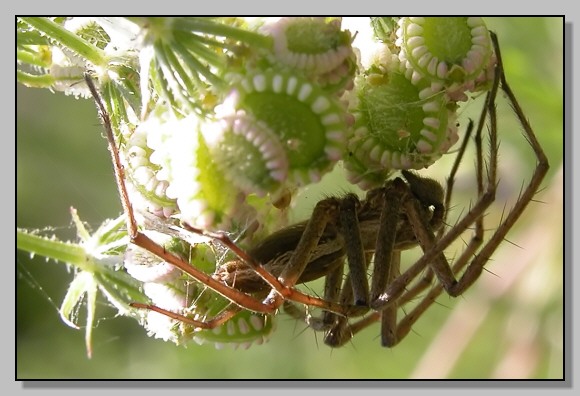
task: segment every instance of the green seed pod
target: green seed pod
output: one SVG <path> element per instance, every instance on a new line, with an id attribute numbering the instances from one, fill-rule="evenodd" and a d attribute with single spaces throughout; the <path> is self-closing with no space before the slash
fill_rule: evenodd
<path id="1" fill-rule="evenodd" d="M 157 175 L 168 183 L 166 191 L 167 196 L 176 200 L 179 220 L 192 226 L 204 229 L 218 229 L 236 233 L 246 229 L 249 224 L 255 221 L 256 211 L 245 203 L 245 194 L 229 181 L 215 162 L 205 140 L 199 130 L 199 120 L 195 115 L 183 119 L 161 122 L 150 128 L 147 138 L 147 145 L 152 150 L 151 161 L 161 168 Z"/>
<path id="2" fill-rule="evenodd" d="M 283 184 L 300 186 L 319 181 L 324 173 L 328 172 L 341 157 L 345 147 L 346 134 L 345 109 L 333 95 L 327 93 L 315 84 L 310 82 L 300 75 L 289 71 L 269 70 L 255 72 L 244 75 L 228 75 L 234 87 L 223 105 L 216 109 L 217 118 L 231 122 L 243 122 L 253 126 L 249 129 L 241 128 L 257 134 L 257 126 L 260 130 L 258 141 L 268 141 L 267 149 L 259 150 L 263 159 L 254 163 L 262 162 L 266 166 L 262 168 L 265 176 L 278 182 L 272 185 L 276 188 Z M 247 153 L 239 152 L 239 163 L 246 161 L 245 156 L 256 155 L 255 142 Z M 272 174 L 271 169 L 282 170 L 286 160 L 288 168 L 286 181 L 277 174 Z M 239 177 L 239 170 L 231 168 L 225 172 L 233 172 L 232 178 Z M 277 157 L 280 146 L 284 149 L 286 159 Z M 254 191 L 260 191 L 265 188 L 259 182 L 254 188 L 247 186 Z M 224 158 L 226 153 L 213 153 L 218 158 Z M 246 139 L 256 137 L 245 132 Z M 234 150 L 231 146 L 224 146 L 224 150 Z M 233 156 L 228 161 L 234 161 Z"/>
<path id="3" fill-rule="evenodd" d="M 203 330 L 196 332 L 193 336 L 193 340 L 199 344 L 213 343 L 217 350 L 229 346 L 235 349 L 240 348 L 247 349 L 252 345 L 259 345 L 267 341 L 270 335 L 275 329 L 275 317 L 272 315 L 264 315 L 245 310 L 241 312 L 224 324 L 212 330 Z"/>
<path id="4" fill-rule="evenodd" d="M 124 147 L 125 159 L 128 165 L 128 169 L 125 173 L 131 185 L 141 199 L 133 199 L 135 207 L 141 207 L 154 214 L 161 217 L 168 217 L 176 211 L 176 203 L 174 199 L 168 197 L 166 193 L 168 183 L 160 173 L 161 167 L 151 162 L 151 156 L 154 152 L 147 145 L 147 125 L 142 123 L 134 132 L 128 140 Z"/>
<path id="5" fill-rule="evenodd" d="M 286 181 L 288 173 L 288 159 L 283 146 L 273 131 L 264 123 L 247 116 L 243 112 L 233 116 L 226 116 L 202 128 L 204 136 L 216 164 L 229 180 L 247 194 L 255 194 L 262 197 L 269 192 L 273 193 Z"/>
<path id="6" fill-rule="evenodd" d="M 255 313 L 247 310 L 242 310 L 222 325 L 210 330 L 203 330 L 192 326 L 186 323 L 178 323 L 174 330 L 177 343 L 184 343 L 192 340 L 199 344 L 213 343 L 218 350 L 225 346 L 240 347 L 246 349 L 253 344 L 262 344 L 274 330 L 275 326 L 273 316 Z M 183 314 L 196 320 L 207 320 L 215 317 L 232 303 L 220 295 L 206 288 L 201 288 L 194 284 L 195 292 L 191 294 L 190 304 L 187 308 L 181 311 Z"/>
<path id="7" fill-rule="evenodd" d="M 347 31 L 341 29 L 341 20 L 336 18 L 327 19 L 323 18 L 287 17 L 262 27 L 262 31 L 272 37 L 274 42 L 272 59 L 274 63 L 280 64 L 301 72 L 310 80 L 318 84 L 329 92 L 339 92 L 352 86 L 352 83 L 356 69 L 356 61 L 352 47 L 352 35 Z"/>
<path id="8" fill-rule="evenodd" d="M 403 65 L 407 76 L 415 85 L 420 83 L 424 85 L 434 82 L 443 84 L 453 100 L 466 100 L 465 91 L 475 91 L 479 85 L 487 80 L 487 71 L 494 61 L 492 57 L 492 46 L 490 36 L 483 20 L 479 17 L 431 17 L 427 18 L 417 17 L 406 17 L 399 20 L 399 26 L 396 43 L 400 48 L 399 58 Z"/>
<path id="9" fill-rule="evenodd" d="M 355 118 L 354 133 L 348 141 L 348 155 L 344 158 L 345 166 L 350 181 L 365 189 L 382 185 L 393 169 L 420 169 L 429 166 L 444 153 L 458 139 L 453 108 L 442 91 L 434 90 L 432 86 L 421 89 L 406 78 L 400 70 L 397 58 L 391 54 L 386 45 L 382 47 L 384 52 L 376 55 L 379 62 L 366 70 L 355 83 L 356 97 L 351 100 L 351 111 Z"/>
<path id="10" fill-rule="evenodd" d="M 152 334 L 154 329 L 156 338 L 164 338 L 172 341 L 179 345 L 189 343 L 193 341 L 199 344 L 213 343 L 218 350 L 226 346 L 247 348 L 253 344 L 261 344 L 266 341 L 275 328 L 274 316 L 255 313 L 244 309 L 222 325 L 213 329 L 199 329 L 187 323 L 177 321 L 155 312 L 148 313 L 146 324 Z M 217 315 L 230 305 L 229 301 L 216 293 L 198 285 L 191 283 L 183 289 L 181 285 L 171 284 L 159 285 L 147 284 L 146 292 L 150 296 L 154 294 L 158 305 L 165 304 L 164 307 L 196 320 L 209 320 Z"/>

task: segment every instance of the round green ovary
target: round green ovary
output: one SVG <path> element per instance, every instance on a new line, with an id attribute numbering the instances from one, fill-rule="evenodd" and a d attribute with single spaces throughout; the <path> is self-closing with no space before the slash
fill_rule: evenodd
<path id="1" fill-rule="evenodd" d="M 250 344 L 256 341 L 261 341 L 268 337 L 273 330 L 274 326 L 273 316 L 266 316 L 247 311 L 242 311 L 229 321 L 218 328 L 211 330 L 203 330 L 195 334 L 197 338 L 206 342 L 224 344 Z M 253 326 L 259 322 L 258 328 Z"/>
<path id="2" fill-rule="evenodd" d="M 335 28 L 316 21 L 305 21 L 292 24 L 287 27 L 286 32 L 288 49 L 293 52 L 297 53 L 312 54 L 317 54 L 324 53 L 331 49 L 334 49 L 337 45 L 337 37 L 339 37 Z"/>
<path id="3" fill-rule="evenodd" d="M 400 74 L 392 74 L 390 83 L 372 87 L 366 90 L 361 98 L 361 102 L 366 108 L 367 127 L 370 135 L 380 142 L 392 152 L 407 153 L 414 148 L 416 143 L 420 137 L 419 133 L 423 127 L 423 119 L 425 115 L 419 102 L 417 87 L 413 85 Z"/>
<path id="4" fill-rule="evenodd" d="M 425 18 L 425 22 L 422 26 L 425 43 L 431 53 L 440 60 L 446 61 L 449 64 L 460 63 L 472 46 L 471 39 L 471 32 L 470 28 L 467 24 L 467 18 L 456 18 Z"/>
<path id="5" fill-rule="evenodd" d="M 300 102 L 295 98 L 283 94 L 265 93 L 259 93 L 255 92 L 247 95 L 244 101 L 256 119 L 265 122 L 278 136 L 283 145 L 287 148 L 287 152 L 290 169 L 309 167 L 315 162 L 325 157 L 324 149 L 326 141 L 325 130 L 316 114 L 314 114 L 308 105 Z"/>
<path id="6" fill-rule="evenodd" d="M 209 330 L 198 330 L 188 335 L 196 337 L 197 342 L 235 345 L 238 344 L 244 344 L 248 345 L 256 341 L 260 342 L 267 338 L 274 329 L 274 316 L 260 314 L 245 310 L 242 310 L 227 322 L 217 328 Z M 231 302 L 225 298 L 214 293 L 209 293 L 206 291 L 196 299 L 197 306 L 195 311 L 189 314 L 195 313 L 209 318 L 214 317 L 223 311 Z M 189 331 L 194 330 L 190 326 Z"/>
<path id="7" fill-rule="evenodd" d="M 264 190 L 272 190 L 276 183 L 269 173 L 265 166 L 263 154 L 254 146 L 247 141 L 245 137 L 238 135 L 228 134 L 225 141 L 223 142 L 220 161 L 229 170 L 232 177 L 240 177 L 259 187 Z"/>

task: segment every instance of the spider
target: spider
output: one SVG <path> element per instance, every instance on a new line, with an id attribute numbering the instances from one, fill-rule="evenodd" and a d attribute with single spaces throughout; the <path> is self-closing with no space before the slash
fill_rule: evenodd
<path id="1" fill-rule="evenodd" d="M 325 277 L 324 298 L 328 301 L 338 302 L 344 306 L 366 307 L 357 312 L 352 312 L 350 316 L 355 317 L 367 312 L 399 272 L 399 258 L 395 253 L 415 247 L 423 236 L 414 230 L 419 227 L 429 230 L 436 230 L 442 227 L 445 211 L 443 202 L 444 190 L 437 181 L 422 177 L 413 172 L 402 170 L 402 176 L 387 181 L 383 187 L 370 190 L 362 201 L 353 193 L 340 198 L 332 197 L 318 202 L 309 220 L 283 229 L 271 235 L 248 252 L 254 258 L 265 263 L 264 267 L 271 273 L 281 278 L 281 274 L 287 273 L 286 278 L 296 279 L 292 271 L 298 270 L 297 284 Z M 219 267 L 214 276 L 241 291 L 256 294 L 268 292 L 270 287 L 243 260 L 233 260 Z M 347 316 L 326 311 L 322 319 L 304 316 L 296 306 L 286 300 L 284 308 L 290 315 L 305 321 L 316 330 L 327 330 L 332 332 L 337 323 L 345 323 Z M 317 228 L 317 236 L 308 239 L 311 243 L 302 261 L 291 264 L 291 260 L 301 251 L 298 246 L 311 227 Z M 370 289 L 366 275 L 368 256 L 373 254 L 375 263 L 372 275 Z M 348 263 L 348 273 L 342 289 L 340 285 L 343 273 L 345 257 Z M 329 342 L 330 346 L 338 346 L 343 343 Z M 270 298 L 276 297 L 271 291 Z M 341 335 L 341 341 L 347 339 Z"/>
<path id="2" fill-rule="evenodd" d="M 392 347 L 402 340 L 417 320 L 444 290 L 451 296 L 459 296 L 474 283 L 483 271 L 484 266 L 536 193 L 549 167 L 547 159 L 505 78 L 496 34 L 491 33 L 497 59 L 495 78 L 475 130 L 476 156 L 477 201 L 454 226 L 445 226 L 446 209 L 450 202 L 455 175 L 471 132 L 470 126 L 448 179 L 445 192 L 439 183 L 408 171 L 401 172 L 403 177 L 387 181 L 383 187 L 369 191 L 362 202 L 354 195 L 322 200 L 316 205 L 310 220 L 279 230 L 248 251 L 241 248 L 223 232 L 211 232 L 183 224 L 184 229 L 219 242 L 235 254 L 237 258 L 219 267 L 214 275 L 206 274 L 165 249 L 138 229 L 127 191 L 118 150 L 114 139 L 110 120 L 96 87 L 87 75 L 86 82 L 94 97 L 105 128 L 131 243 L 149 251 L 232 302 L 227 308 L 209 320 L 198 320 L 151 305 L 132 303 L 133 307 L 155 311 L 200 329 L 213 329 L 225 323 L 243 309 L 273 315 L 283 306 L 288 313 L 304 320 L 316 330 L 325 330 L 325 343 L 334 347 L 345 344 L 360 330 L 380 320 L 382 345 Z M 495 100 L 500 85 L 511 103 L 538 161 L 532 178 L 511 210 L 488 240 L 484 242 L 483 218 L 488 208 L 495 199 L 498 146 Z M 470 227 L 474 227 L 474 234 L 461 255 L 450 265 L 442 252 Z M 399 275 L 400 251 L 419 244 L 424 254 L 412 265 Z M 295 285 L 325 276 L 325 292 L 323 297 L 316 297 L 298 290 Z M 439 282 L 398 322 L 397 310 L 430 286 L 435 276 Z M 489 148 L 488 159 L 483 159 L 482 140 L 483 128 L 489 116 Z M 322 318 L 314 318 L 301 312 L 293 303 L 324 310 Z M 374 264 L 369 286 L 367 266 L 372 256 Z M 348 263 L 346 279 L 341 286 L 345 258 Z"/>
<path id="3" fill-rule="evenodd" d="M 399 206 L 406 215 L 406 228 L 410 227 L 413 232 L 410 242 L 414 240 L 422 247 L 424 254 L 403 273 L 399 275 L 401 251 L 411 246 L 393 244 L 393 238 L 382 240 L 379 236 L 374 254 L 374 270 L 371 278 L 374 290 L 384 290 L 378 295 L 372 292 L 370 306 L 374 311 L 359 320 L 324 312 L 322 318 L 315 318 L 291 305 L 286 303 L 287 312 L 310 325 L 313 329 L 325 331 L 324 343 L 333 347 L 342 346 L 357 333 L 377 321 L 381 321 L 381 341 L 383 346 L 391 347 L 399 343 L 410 331 L 414 324 L 443 291 L 453 297 L 461 295 L 480 277 L 486 263 L 521 215 L 538 190 L 549 168 L 548 160 L 505 77 L 497 36 L 490 32 L 497 60 L 494 82 L 486 97 L 475 134 L 476 160 L 477 200 L 470 210 L 451 227 L 445 221 L 452 194 L 455 176 L 474 127 L 471 121 L 447 180 L 445 198 L 440 207 L 433 201 L 435 208 L 430 220 L 418 204 L 429 201 L 413 199 L 408 193 L 402 201 L 389 199 L 382 216 L 386 216 Z M 507 97 L 523 129 L 524 136 L 536 156 L 537 163 L 530 181 L 521 192 L 518 200 L 486 242 L 484 239 L 484 228 L 483 219 L 487 209 L 495 199 L 497 184 L 497 170 L 498 146 L 495 100 L 500 86 Z M 329 300 L 349 304 L 357 301 L 355 281 L 352 271 L 345 278 L 342 284 L 342 267 L 326 277 L 325 289 Z M 442 252 L 464 232 L 473 227 L 473 235 L 459 257 L 451 266 Z M 401 320 L 397 321 L 397 311 L 431 286 L 434 275 L 439 280 L 413 307 Z M 489 148 L 488 159 L 483 160 L 482 139 L 483 129 L 489 116 Z M 398 230 L 396 241 L 401 240 Z M 484 166 L 487 171 L 484 178 Z M 402 172 L 408 178 L 408 172 Z M 437 187 L 431 186 L 434 192 Z"/>

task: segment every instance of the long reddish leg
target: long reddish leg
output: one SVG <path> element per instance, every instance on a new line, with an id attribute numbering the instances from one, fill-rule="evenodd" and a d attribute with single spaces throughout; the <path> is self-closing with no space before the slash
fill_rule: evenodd
<path id="1" fill-rule="evenodd" d="M 285 271 L 280 278 L 291 277 L 285 284 L 267 271 L 249 255 L 235 244 L 225 233 L 213 233 L 185 225 L 187 229 L 198 234 L 218 240 L 232 251 L 248 264 L 271 286 L 273 298 L 263 301 L 226 285 L 200 270 L 190 265 L 179 257 L 173 254 L 138 230 L 133 210 L 126 187 L 123 168 L 114 136 L 110 119 L 101 97 L 88 73 L 85 80 L 95 100 L 101 118 L 105 128 L 109 148 L 112 158 L 115 176 L 121 200 L 126 217 L 128 233 L 131 243 L 150 252 L 178 268 L 193 278 L 244 309 L 260 313 L 273 314 L 279 307 L 285 299 L 320 308 L 343 315 L 348 315 L 360 308 L 345 306 L 319 298 L 308 295 L 292 288 L 303 269 L 307 262 L 303 263 L 301 271 L 297 272 L 295 267 L 290 271 Z M 221 324 L 229 314 L 224 314 L 224 318 L 206 322 L 187 320 L 184 316 L 172 313 L 160 308 L 148 305 L 134 304 L 134 306 L 153 310 L 171 317 L 194 324 L 202 328 L 208 328 Z M 310 253 L 306 250 L 302 255 L 306 256 Z"/>

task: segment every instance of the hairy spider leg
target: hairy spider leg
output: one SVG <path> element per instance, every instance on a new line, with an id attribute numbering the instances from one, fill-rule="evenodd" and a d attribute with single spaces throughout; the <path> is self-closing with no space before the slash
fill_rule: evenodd
<path id="1" fill-rule="evenodd" d="M 86 73 L 85 80 L 92 94 L 104 126 L 113 163 L 115 176 L 121 200 L 126 217 L 128 233 L 131 243 L 148 251 L 176 267 L 193 278 L 229 300 L 236 305 L 228 307 L 222 314 L 209 321 L 200 321 L 147 304 L 132 303 L 132 307 L 152 310 L 203 329 L 209 329 L 219 326 L 235 315 L 241 308 L 264 314 L 274 314 L 285 299 L 289 299 L 299 303 L 316 307 L 343 315 L 348 315 L 361 309 L 357 307 L 350 307 L 308 295 L 292 288 L 300 274 L 295 272 L 293 278 L 287 280 L 282 276 L 280 281 L 234 243 L 225 233 L 205 231 L 185 224 L 185 228 L 195 233 L 217 240 L 227 247 L 254 269 L 263 280 L 271 286 L 272 294 L 278 298 L 262 301 L 252 296 L 230 287 L 224 284 L 185 262 L 178 256 L 169 252 L 146 235 L 139 231 L 126 187 L 123 168 L 114 136 L 110 118 L 103 101 L 90 75 Z"/>
<path id="2" fill-rule="evenodd" d="M 437 237 L 428 227 L 416 227 L 424 235 L 421 244 L 425 253 L 418 261 L 388 286 L 386 292 L 376 300 L 373 306 L 376 311 L 356 322 L 348 324 L 348 330 L 336 331 L 337 336 L 331 339 L 334 347 L 342 345 L 358 332 L 373 323 L 381 319 L 383 309 L 396 304 L 400 305 L 409 301 L 430 284 L 429 276 L 420 284 L 406 292 L 407 287 L 425 267 L 437 274 L 440 281 L 428 293 L 399 323 L 396 330 L 395 344 L 401 341 L 410 331 L 414 324 L 444 290 L 451 296 L 458 296 L 470 287 L 480 276 L 486 263 L 524 211 L 537 192 L 549 168 L 548 160 L 506 79 L 496 33 L 490 32 L 497 60 L 494 82 L 486 97 L 486 102 L 479 121 L 475 138 L 476 146 L 476 170 L 479 200 L 466 215 L 445 233 L 441 232 Z M 537 163 L 529 183 L 521 193 L 517 201 L 488 240 L 476 254 L 483 241 L 483 218 L 486 210 L 495 199 L 498 146 L 495 100 L 499 85 L 506 95 L 523 129 L 523 135 L 536 155 Z M 450 269 L 453 275 L 458 275 L 465 269 L 459 280 L 441 278 L 437 272 L 437 267 L 441 274 L 445 274 L 449 265 L 442 252 L 468 228 L 471 224 L 475 224 L 475 231 L 468 245 Z M 489 135 L 490 145 L 487 172 L 487 184 L 484 191 L 481 132 L 489 114 Z M 461 158 L 457 157 L 447 182 L 446 205 L 450 202 L 453 179 Z M 463 155 L 465 142 L 459 152 Z"/>

